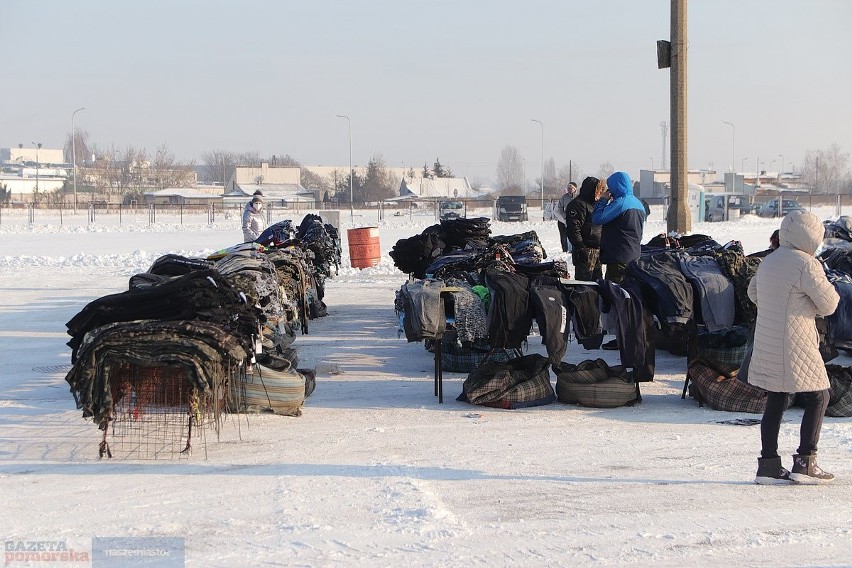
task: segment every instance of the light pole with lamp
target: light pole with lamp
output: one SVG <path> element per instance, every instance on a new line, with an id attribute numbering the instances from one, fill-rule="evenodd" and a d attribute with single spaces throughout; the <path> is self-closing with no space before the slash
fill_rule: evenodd
<path id="1" fill-rule="evenodd" d="M 723 121 L 723 124 L 729 125 L 732 129 L 732 154 L 731 169 L 733 170 L 735 167 L 735 127 L 733 123 L 729 121 Z"/>
<path id="2" fill-rule="evenodd" d="M 72 166 L 73 188 L 73 207 L 75 214 L 77 209 L 77 205 L 76 162 L 76 141 L 75 122 L 74 122 L 76 113 L 86 109 L 85 107 L 81 107 L 72 112 L 71 122 L 72 128 L 71 132 L 72 134 Z"/>
<path id="3" fill-rule="evenodd" d="M 543 221 L 545 217 L 544 194 L 544 178 L 545 174 L 544 169 L 544 127 L 542 121 L 535 119 L 530 119 L 531 121 L 539 124 L 541 128 L 541 177 L 540 192 L 542 215 Z"/>
<path id="4" fill-rule="evenodd" d="M 744 157 L 741 161 L 741 171 L 744 171 L 744 166 L 745 162 L 750 158 L 748 157 Z"/>
<path id="5" fill-rule="evenodd" d="M 39 190 L 39 156 L 38 152 L 42 147 L 42 143 L 30 142 L 36 146 L 36 193 L 38 196 Z"/>
<path id="6" fill-rule="evenodd" d="M 339 118 L 345 118 L 348 124 L 349 146 L 349 170 L 350 178 L 349 182 L 350 196 L 350 216 L 351 222 L 354 226 L 354 217 L 353 194 L 353 181 L 352 158 L 352 147 L 351 124 L 350 116 L 344 115 L 335 115 Z"/>

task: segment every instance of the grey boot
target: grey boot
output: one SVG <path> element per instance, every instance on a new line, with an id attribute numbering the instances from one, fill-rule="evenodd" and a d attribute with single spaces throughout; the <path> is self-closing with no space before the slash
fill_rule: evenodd
<path id="1" fill-rule="evenodd" d="M 829 483 L 834 480 L 834 476 L 831 474 L 822 470 L 816 463 L 816 455 L 794 455 L 792 472 L 790 474 L 790 479 L 798 483 L 805 484 L 822 484 Z"/>
<path id="2" fill-rule="evenodd" d="M 788 484 L 791 480 L 789 471 L 782 467 L 780 457 L 772 458 L 758 458 L 758 470 L 755 479 L 755 483 L 763 485 L 784 484 Z"/>

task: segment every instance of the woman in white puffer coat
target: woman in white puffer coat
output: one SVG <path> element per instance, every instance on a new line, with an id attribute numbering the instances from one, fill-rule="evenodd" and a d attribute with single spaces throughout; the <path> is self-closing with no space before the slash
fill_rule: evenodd
<path id="1" fill-rule="evenodd" d="M 259 196 L 255 195 L 251 201 L 245 206 L 242 218 L 242 227 L 244 238 L 244 242 L 251 242 L 258 238 L 266 226 L 263 208 L 263 199 Z"/>
<path id="2" fill-rule="evenodd" d="M 816 462 L 817 445 L 828 400 L 829 382 L 825 366 L 820 354 L 815 318 L 832 314 L 838 306 L 839 296 L 834 287 L 827 279 L 822 265 L 814 255 L 824 236 L 824 225 L 811 213 L 792 211 L 782 220 L 779 232 L 780 246 L 763 260 L 748 289 L 749 298 L 758 305 L 752 358 L 748 376 L 749 383 L 768 391 L 766 408 L 761 423 L 761 456 L 755 481 L 762 484 L 785 483 L 791 481 L 813 484 L 831 481 L 834 477 L 820 469 Z M 778 453 L 778 438 L 782 417 L 787 400 L 787 393 L 800 393 L 805 404 L 800 433 L 800 445 L 794 458 L 792 472 L 783 468 Z"/>

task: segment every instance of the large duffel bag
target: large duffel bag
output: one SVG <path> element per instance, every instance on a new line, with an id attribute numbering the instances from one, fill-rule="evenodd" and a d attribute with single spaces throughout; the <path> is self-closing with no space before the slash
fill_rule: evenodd
<path id="1" fill-rule="evenodd" d="M 848 417 L 852 416 L 852 367 L 845 367 L 838 365 L 834 365 L 828 364 L 826 368 L 828 375 L 830 384 L 829 397 L 829 404 L 824 415 L 834 417 Z"/>
<path id="2" fill-rule="evenodd" d="M 548 358 L 541 355 L 531 354 L 504 362 L 488 361 L 470 373 L 463 385 L 463 389 L 457 400 L 474 404 L 505 409 L 513 409 L 550 404 L 557 399 L 550 382 Z"/>
<path id="3" fill-rule="evenodd" d="M 560 402 L 598 408 L 612 408 L 632 405 L 640 401 L 637 386 L 623 366 L 610 366 L 602 359 L 584 361 L 576 365 L 565 362 L 553 367 L 557 375 L 556 388 L 557 397 Z"/>
<path id="4" fill-rule="evenodd" d="M 280 371 L 258 365 L 254 365 L 251 371 L 233 381 L 231 387 L 229 408 L 236 412 L 270 412 L 281 415 L 292 416 L 300 416 L 306 394 L 305 385 L 305 377 L 294 369 L 289 369 Z"/>
<path id="5" fill-rule="evenodd" d="M 723 366 L 700 359 L 695 359 L 688 365 L 687 374 L 687 380 L 690 384 L 689 390 L 691 395 L 698 400 L 702 407 L 704 403 L 716 410 L 736 412 L 763 413 L 766 403 L 766 391 L 755 386 L 737 379 L 738 368 L 731 366 Z"/>

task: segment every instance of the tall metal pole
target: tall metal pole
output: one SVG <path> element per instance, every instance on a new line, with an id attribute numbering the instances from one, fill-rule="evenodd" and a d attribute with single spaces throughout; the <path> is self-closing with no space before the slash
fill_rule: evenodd
<path id="1" fill-rule="evenodd" d="M 544 129 L 542 121 L 535 119 L 530 120 L 539 124 L 541 128 L 541 177 L 540 192 L 542 215 L 543 221 L 545 216 L 544 197 L 544 178 L 545 174 L 544 169 Z"/>
<path id="2" fill-rule="evenodd" d="M 732 153 L 731 170 L 735 172 L 735 128 L 734 123 L 727 121 L 723 121 L 724 124 L 731 126 L 732 130 Z"/>
<path id="3" fill-rule="evenodd" d="M 71 123 L 72 127 L 71 131 L 72 135 L 72 166 L 73 188 L 73 207 L 75 214 L 77 210 L 77 184 L 76 173 L 77 175 L 76 166 L 76 139 L 75 122 L 74 122 L 76 113 L 86 109 L 85 107 L 81 107 L 72 112 Z"/>
<path id="4" fill-rule="evenodd" d="M 30 142 L 36 146 L 36 163 L 37 161 L 36 170 L 36 193 L 38 196 L 39 190 L 39 171 L 40 167 L 39 156 L 39 150 L 42 146 L 42 143 Z"/>
<path id="5" fill-rule="evenodd" d="M 354 217 L 353 194 L 353 180 L 352 157 L 352 146 L 351 123 L 350 117 L 346 115 L 336 115 L 337 117 L 346 119 L 348 124 L 349 144 L 349 166 L 350 174 L 349 178 L 350 200 L 350 216 L 351 222 L 354 226 Z"/>
<path id="6" fill-rule="evenodd" d="M 667 218 L 667 230 L 683 234 L 691 231 L 691 217 L 688 207 L 688 191 L 687 114 L 687 0 L 671 0 L 671 83 L 670 87 L 671 141 L 671 201 Z"/>

